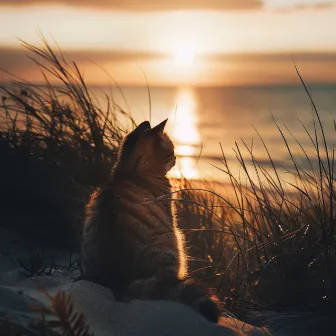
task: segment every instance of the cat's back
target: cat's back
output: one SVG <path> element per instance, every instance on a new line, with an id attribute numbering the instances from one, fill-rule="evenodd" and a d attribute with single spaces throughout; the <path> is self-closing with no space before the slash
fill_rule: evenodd
<path id="1" fill-rule="evenodd" d="M 148 240 L 150 235 L 162 233 L 165 231 L 171 231 L 173 218 L 171 207 L 171 201 L 163 199 L 166 195 L 169 199 L 170 187 L 169 179 L 161 180 L 152 180 L 134 175 L 127 175 L 119 174 L 112 177 L 110 181 L 104 187 L 96 189 L 92 194 L 89 202 L 86 208 L 86 212 L 83 235 L 82 247 L 87 253 L 96 254 L 106 253 L 106 249 L 111 253 L 121 253 L 119 251 L 134 250 L 134 247 L 130 248 L 128 243 L 145 241 Z"/>
<path id="2" fill-rule="evenodd" d="M 139 272 L 135 264 L 142 252 L 151 244 L 176 246 L 172 223 L 171 202 L 156 199 L 170 192 L 170 186 L 169 181 L 151 181 L 133 176 L 115 175 L 107 185 L 93 192 L 90 201 L 87 205 L 82 244 L 83 272 L 90 278 L 91 274 L 98 278 L 99 282 L 109 287 L 119 287 L 110 281 L 117 281 L 124 285 L 129 283 L 134 277 L 133 271 Z M 141 260 L 143 271 L 147 270 L 146 264 Z"/>
<path id="3" fill-rule="evenodd" d="M 85 279 L 97 282 L 107 287 L 123 291 L 126 286 L 130 281 L 127 276 L 128 271 L 125 267 L 128 263 L 127 261 L 134 258 L 134 249 L 127 243 L 133 241 L 137 229 L 131 225 L 132 209 L 141 199 L 137 194 L 138 191 L 136 185 L 128 180 L 117 179 L 113 178 L 105 186 L 98 188 L 92 192 L 89 202 L 86 207 L 82 241 L 82 262 L 83 276 Z"/>
<path id="4" fill-rule="evenodd" d="M 128 219 L 133 216 L 141 220 L 141 215 L 152 213 L 153 216 L 156 211 L 156 217 L 160 218 L 164 214 L 171 217 L 171 202 L 169 202 L 171 187 L 168 179 L 158 180 L 140 177 L 133 175 L 115 175 L 104 187 L 96 189 L 92 194 L 89 202 L 86 208 L 86 218 L 84 226 L 84 230 L 91 229 L 94 225 L 102 229 L 101 226 L 106 225 L 110 228 L 117 226 L 119 223 L 124 226 L 123 220 Z"/>

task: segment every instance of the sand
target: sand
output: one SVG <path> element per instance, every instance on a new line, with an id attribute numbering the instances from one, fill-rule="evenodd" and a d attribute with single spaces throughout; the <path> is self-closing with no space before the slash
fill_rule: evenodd
<path id="1" fill-rule="evenodd" d="M 40 317 L 39 313 L 31 309 L 33 308 L 50 307 L 50 299 L 40 290 L 42 289 L 54 296 L 59 290 L 71 294 L 75 308 L 79 312 L 83 313 L 92 333 L 99 336 L 109 336 L 154 335 L 158 336 L 169 335 L 191 335 L 195 336 L 202 335 L 263 335 L 264 331 L 230 317 L 221 317 L 219 324 L 210 323 L 202 316 L 188 307 L 180 303 L 165 301 L 146 301 L 134 300 L 128 303 L 120 303 L 116 302 L 111 292 L 106 288 L 87 281 L 74 281 L 79 275 L 79 270 L 66 270 L 69 260 L 69 253 L 62 251 L 48 251 L 44 254 L 46 261 L 53 255 L 56 264 L 61 265 L 49 275 L 44 275 L 28 277 L 25 270 L 21 268 L 17 260 L 18 258 L 24 261 L 28 253 L 25 242 L 8 231 L 0 229 L 0 317 L 5 318 L 26 327 L 34 334 L 38 335 L 35 329 L 31 327 L 32 322 Z"/>

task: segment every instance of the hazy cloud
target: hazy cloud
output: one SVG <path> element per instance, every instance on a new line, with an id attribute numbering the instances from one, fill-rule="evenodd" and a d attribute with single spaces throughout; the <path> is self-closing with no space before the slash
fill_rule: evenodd
<path id="1" fill-rule="evenodd" d="M 191 9 L 203 9 L 226 10 L 238 10 L 253 9 L 261 7 L 263 1 L 259 0 L 98 0 L 94 1 L 90 0 L 53 0 L 49 1 L 43 0 L 0 0 L 0 5 L 18 5 L 22 6 L 39 4 L 40 5 L 45 5 L 47 1 L 50 4 L 58 4 L 76 6 L 95 8 L 104 8 L 114 10 L 146 11 L 176 10 Z"/>
<path id="2" fill-rule="evenodd" d="M 299 10 L 314 9 L 318 10 L 321 9 L 327 9 L 335 6 L 336 4 L 336 0 L 281 0 L 264 0 L 263 2 L 265 7 L 268 8 L 275 9 L 282 12 L 286 12 L 295 10 Z"/>
<path id="3" fill-rule="evenodd" d="M 94 1 L 90 0 L 52 0 L 48 1 L 44 0 L 0 0 L 0 5 L 18 6 L 41 5 L 53 5 L 57 4 L 75 7 L 100 8 L 111 10 L 142 11 L 155 11 L 203 9 L 216 10 L 248 10 L 262 8 L 262 7 L 275 9 L 281 11 L 301 10 L 309 8 L 322 9 L 328 8 L 336 5 L 336 0 L 98 0 Z"/>
<path id="4" fill-rule="evenodd" d="M 129 62 L 136 61 L 140 62 L 145 61 L 158 60 L 167 57 L 166 55 L 157 53 L 147 52 L 136 52 L 102 51 L 81 50 L 77 51 L 69 51 L 65 52 L 65 56 L 70 62 L 74 61 L 77 63 L 87 63 L 92 62 L 99 65 L 108 62 Z M 0 47 L 0 69 L 4 69 L 10 72 L 29 67 L 34 66 L 34 62 L 28 57 L 28 53 L 31 57 L 31 53 L 23 49 L 19 49 Z"/>
<path id="5" fill-rule="evenodd" d="M 299 84 L 299 80 L 295 70 L 292 58 L 293 57 L 302 75 L 309 84 L 318 83 L 324 84 L 329 83 L 335 83 L 336 53 L 318 53 L 284 54 L 233 54 L 199 55 L 194 62 L 199 62 L 199 68 L 191 69 L 188 76 L 180 69 L 173 69 L 171 55 L 152 52 L 141 52 L 133 51 L 123 52 L 115 50 L 107 51 L 80 50 L 76 51 L 65 50 L 65 56 L 69 62 L 75 61 L 86 76 L 87 81 L 98 85 L 107 78 L 102 69 L 104 69 L 111 75 L 119 80 L 121 84 L 126 83 L 130 85 L 144 84 L 142 68 L 148 69 L 151 78 L 155 84 L 176 84 L 180 81 L 187 80 L 197 85 L 278 85 Z M 39 82 L 43 80 L 36 65 L 26 56 L 31 54 L 23 49 L 6 48 L 2 47 L 0 51 L 0 81 L 8 81 L 8 76 L 1 69 L 30 80 Z M 189 78 L 190 73 L 197 77 Z M 199 76 L 197 71 L 203 71 Z"/>
<path id="6" fill-rule="evenodd" d="M 286 14 L 289 13 L 296 11 L 303 11 L 308 9 L 312 10 L 311 9 L 318 11 L 319 10 L 325 10 L 334 8 L 336 5 L 334 4 L 323 4 L 319 5 L 299 5 L 290 7 L 286 7 L 278 9 L 276 9 L 277 12 Z"/>
<path id="7" fill-rule="evenodd" d="M 234 63 L 275 63 L 288 62 L 293 63 L 293 60 L 298 63 L 302 62 L 307 63 L 317 63 L 336 62 L 336 53 L 332 52 L 328 53 L 250 53 L 230 53 L 204 54 L 197 57 L 201 60 L 207 62 Z M 162 60 L 171 57 L 171 55 L 162 53 L 152 52 L 125 51 L 109 50 L 104 51 L 84 50 L 78 50 L 74 51 L 65 50 L 65 57 L 70 61 L 74 61 L 79 63 L 86 62 L 93 62 L 98 64 L 108 62 L 116 62 L 149 61 Z M 25 67 L 33 63 L 27 56 L 30 52 L 24 49 L 0 47 L 0 68 L 4 69 Z"/>

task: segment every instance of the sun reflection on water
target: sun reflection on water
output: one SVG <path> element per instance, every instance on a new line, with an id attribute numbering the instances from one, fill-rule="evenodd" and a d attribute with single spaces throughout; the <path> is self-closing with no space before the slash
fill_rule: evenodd
<path id="1" fill-rule="evenodd" d="M 172 177 L 198 178 L 199 174 L 196 165 L 196 161 L 193 157 L 197 156 L 198 147 L 200 143 L 200 136 L 197 125 L 198 122 L 197 117 L 197 103 L 195 95 L 193 91 L 189 89 L 183 89 L 178 91 L 176 99 L 176 110 L 172 111 L 170 118 L 172 126 L 172 138 L 175 144 L 175 152 L 177 156 L 177 163 L 170 173 Z"/>

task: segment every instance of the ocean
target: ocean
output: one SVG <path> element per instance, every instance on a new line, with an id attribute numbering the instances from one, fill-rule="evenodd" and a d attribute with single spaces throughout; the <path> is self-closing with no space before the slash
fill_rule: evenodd
<path id="1" fill-rule="evenodd" d="M 248 166 L 253 169 L 250 150 L 261 167 L 269 170 L 271 166 L 267 153 L 259 136 L 263 139 L 274 162 L 285 170 L 291 166 L 290 155 L 277 125 L 281 128 L 290 146 L 293 154 L 302 165 L 303 169 L 311 169 L 302 150 L 297 144 L 299 141 L 312 161 L 316 160 L 316 151 L 307 131 L 314 137 L 314 123 L 318 122 L 317 117 L 314 113 L 310 99 L 302 85 L 291 86 L 243 87 L 216 87 L 208 88 L 178 87 L 174 88 L 150 87 L 150 101 L 147 87 L 121 87 L 122 94 L 116 89 L 98 88 L 114 98 L 117 103 L 130 112 L 137 123 L 150 119 L 153 126 L 168 117 L 167 132 L 175 142 L 178 159 L 176 167 L 171 171 L 171 176 L 184 176 L 189 178 L 225 181 L 229 177 L 223 171 L 224 167 L 221 161 L 224 154 L 234 174 L 241 174 L 242 168 L 237 159 L 237 154 L 243 156 Z M 308 87 L 312 96 L 322 122 L 330 153 L 335 143 L 336 85 L 313 85 Z M 326 157 L 325 151 L 321 150 L 322 159 Z"/>

